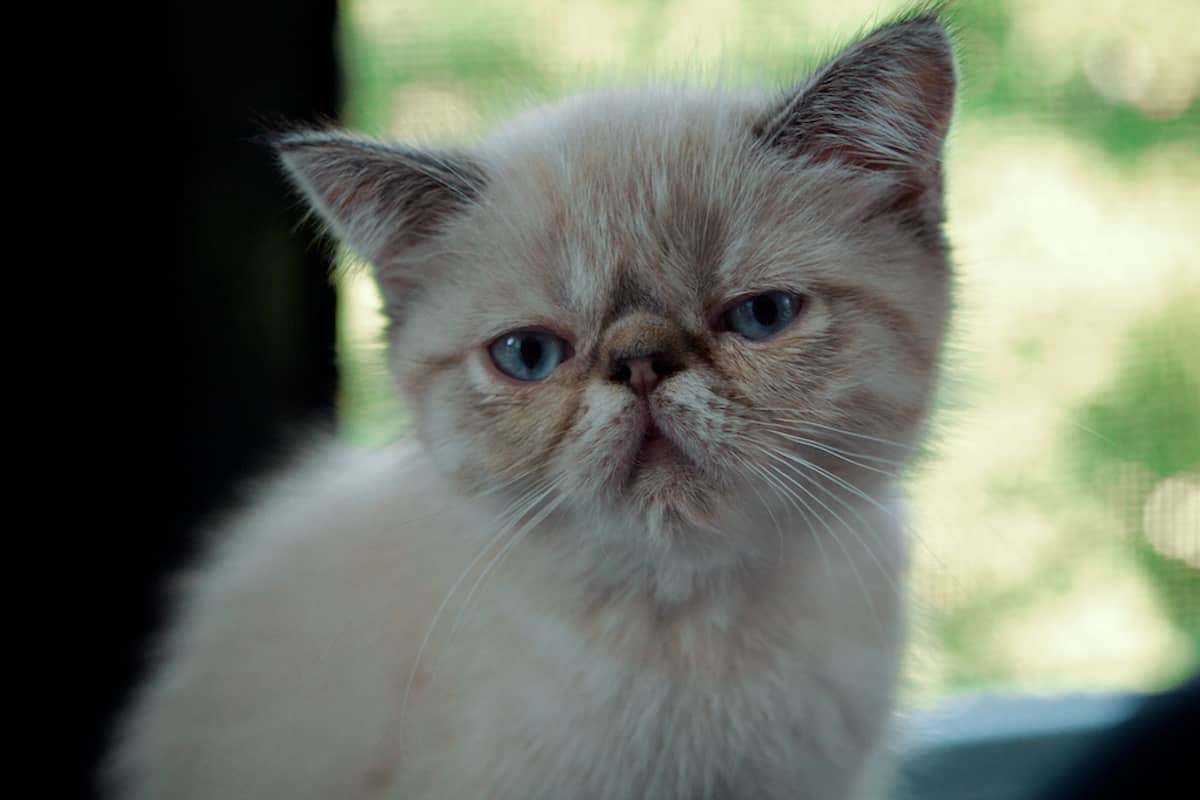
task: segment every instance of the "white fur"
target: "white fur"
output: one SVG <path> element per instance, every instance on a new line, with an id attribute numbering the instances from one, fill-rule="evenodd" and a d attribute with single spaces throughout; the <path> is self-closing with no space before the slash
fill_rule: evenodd
<path id="1" fill-rule="evenodd" d="M 415 447 L 387 454 L 345 453 L 316 473 L 290 479 L 232 533 L 206 567 L 167 651 L 168 664 L 146 691 L 118 769 L 136 776 L 125 798 L 512 798 L 834 798 L 847 796 L 882 734 L 901 642 L 899 615 L 904 554 L 894 520 L 875 512 L 876 554 L 894 568 L 889 584 L 850 536 L 847 551 L 818 552 L 812 539 L 786 530 L 776 557 L 745 567 L 670 624 L 652 624 L 652 610 L 634 592 L 585 619 L 588 588 L 576 576 L 594 556 L 586 547 L 546 547 L 529 541 L 492 571 L 450 642 L 445 639 L 458 606 L 451 602 L 425 652 L 422 684 L 402 703 L 417 647 L 446 592 L 494 531 L 494 518 L 483 509 L 463 507 Z M 546 530 L 549 540 L 588 542 L 585 532 Z M 873 576 L 870 607 L 859 590 L 853 570 Z"/>

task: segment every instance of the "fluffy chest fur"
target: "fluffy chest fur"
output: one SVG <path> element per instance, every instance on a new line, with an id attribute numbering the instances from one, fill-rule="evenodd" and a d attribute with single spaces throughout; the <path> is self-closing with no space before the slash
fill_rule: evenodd
<path id="1" fill-rule="evenodd" d="M 841 797 L 857 782 L 886 725 L 901 637 L 897 582 L 903 578 L 903 555 L 891 552 L 892 572 L 865 598 L 851 572 L 869 569 L 864 552 L 858 565 L 799 546 L 772 566 L 748 573 L 679 609 L 655 609 L 634 598 L 609 600 L 607 608 L 585 609 L 589 599 L 554 581 L 529 582 L 529 564 L 495 575 L 496 585 L 477 601 L 489 610 L 473 611 L 442 659 L 433 660 L 427 676 L 435 697 L 438 683 L 452 701 L 450 748 L 442 738 L 429 750 L 413 744 L 430 762 L 428 797 L 605 798 Z M 447 708 L 440 702 L 429 713 L 443 715 Z M 421 725 L 406 735 L 420 742 Z"/>
<path id="2" fill-rule="evenodd" d="M 902 551 L 876 552 L 894 568 L 862 594 L 853 571 L 869 569 L 865 550 L 850 548 L 840 558 L 802 545 L 779 552 L 777 561 L 718 582 L 686 605 L 668 610 L 635 594 L 598 597 L 581 585 L 579 574 L 545 569 L 555 550 L 529 540 L 474 585 L 487 560 L 463 577 L 462 569 L 496 531 L 487 518 L 455 509 L 455 496 L 431 476 L 427 461 L 411 450 L 400 459 L 345 455 L 334 469 L 278 489 L 279 510 L 243 522 L 195 579 L 177 633 L 166 644 L 167 667 L 143 691 L 125 756 L 157 765 L 129 797 L 596 798 L 842 797 L 860 779 L 886 724 L 902 631 L 897 599 L 905 565 Z"/>

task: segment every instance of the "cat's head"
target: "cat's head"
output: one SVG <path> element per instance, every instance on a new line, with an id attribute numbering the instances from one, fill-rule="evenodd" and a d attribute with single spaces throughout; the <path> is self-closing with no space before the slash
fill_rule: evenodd
<path id="1" fill-rule="evenodd" d="M 941 231 L 941 149 L 951 115 L 955 78 L 948 38 L 936 18 L 919 16 L 884 27 L 847 49 L 787 94 L 768 99 L 676 90 L 636 90 L 583 96 L 522 117 L 472 150 L 437 151 L 379 143 L 336 132 L 297 132 L 280 138 L 277 149 L 291 177 L 335 236 L 373 265 L 390 320 L 390 361 L 419 433 L 440 468 L 470 491 L 494 491 L 527 515 L 551 506 L 613 522 L 660 545 L 747 515 L 749 508 L 820 514 L 846 486 L 858 487 L 902 464 L 923 425 L 935 379 L 948 307 L 948 263 Z"/>

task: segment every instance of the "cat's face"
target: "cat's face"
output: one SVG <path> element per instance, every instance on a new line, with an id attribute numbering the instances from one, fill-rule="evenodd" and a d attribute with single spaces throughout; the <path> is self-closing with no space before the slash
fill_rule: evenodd
<path id="1" fill-rule="evenodd" d="M 819 515 L 844 488 L 897 468 L 921 428 L 933 386 L 947 309 L 948 273 L 941 232 L 938 156 L 949 113 L 953 76 L 941 31 L 919 28 L 867 39 L 781 102 L 654 90 L 586 96 L 517 121 L 470 154 L 430 156 L 325 134 L 302 135 L 283 145 L 284 158 L 337 232 L 375 263 L 393 321 L 392 364 L 423 439 L 440 468 L 469 489 L 504 496 L 518 519 L 553 507 L 662 542 L 753 516 L 760 510 Z M 898 53 L 923 53 L 926 62 L 896 61 Z"/>

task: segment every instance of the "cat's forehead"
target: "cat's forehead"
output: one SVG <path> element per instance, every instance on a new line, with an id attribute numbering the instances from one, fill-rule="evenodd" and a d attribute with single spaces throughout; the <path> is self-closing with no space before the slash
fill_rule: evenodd
<path id="1" fill-rule="evenodd" d="M 718 290 L 736 263 L 729 251 L 744 244 L 764 188 L 757 178 L 750 130 L 753 120 L 746 102 L 717 96 L 659 90 L 587 96 L 522 118 L 490 140 L 487 150 L 497 172 L 490 207 L 498 219 L 497 234 L 523 253 L 518 258 L 555 301 L 594 318 L 636 307 L 657 311 L 687 305 Z"/>

